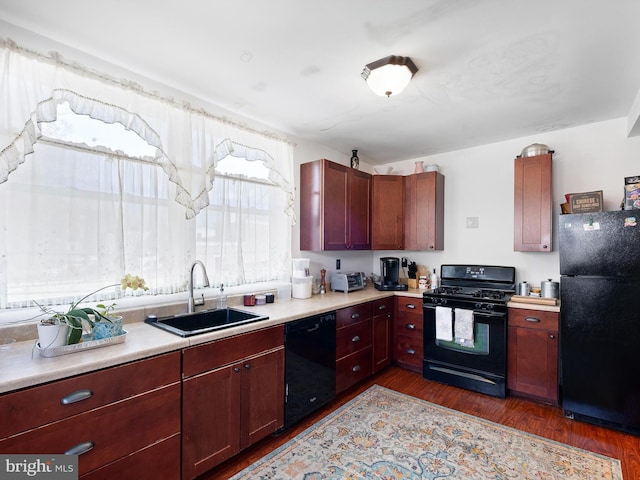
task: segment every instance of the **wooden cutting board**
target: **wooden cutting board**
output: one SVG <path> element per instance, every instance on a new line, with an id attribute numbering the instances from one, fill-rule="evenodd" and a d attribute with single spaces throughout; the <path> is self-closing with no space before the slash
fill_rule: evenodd
<path id="1" fill-rule="evenodd" d="M 545 305 L 550 305 L 554 306 L 557 305 L 558 300 L 554 298 L 544 298 L 540 297 L 528 296 L 513 295 L 511 298 L 511 301 L 521 303 L 527 303 Z"/>

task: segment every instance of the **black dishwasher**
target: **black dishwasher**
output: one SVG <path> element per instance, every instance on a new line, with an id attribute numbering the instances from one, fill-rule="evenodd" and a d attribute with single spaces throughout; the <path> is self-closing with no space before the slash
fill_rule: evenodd
<path id="1" fill-rule="evenodd" d="M 308 317 L 285 324 L 285 428 L 301 420 L 335 398 L 336 384 L 336 315 L 334 311 L 324 314 Z"/>

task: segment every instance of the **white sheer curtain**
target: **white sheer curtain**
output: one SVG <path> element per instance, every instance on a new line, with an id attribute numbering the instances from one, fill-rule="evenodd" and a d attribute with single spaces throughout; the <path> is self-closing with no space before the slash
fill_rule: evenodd
<path id="1" fill-rule="evenodd" d="M 60 58 L 27 51 L 6 40 L 0 40 L 0 238 L 0 309 L 8 305 L 8 298 L 41 298 L 48 295 L 81 294 L 117 281 L 126 272 L 144 276 L 148 285 L 160 293 L 183 290 L 188 266 L 199 254 L 206 257 L 205 264 L 227 285 L 286 277 L 290 253 L 290 227 L 293 220 L 293 147 L 289 142 L 273 135 L 244 128 L 232 122 L 158 96 L 133 85 L 64 62 Z M 56 120 L 57 105 L 67 101 L 72 111 L 106 123 L 120 123 L 156 148 L 154 157 L 135 161 L 102 148 L 98 153 L 42 143 L 41 123 Z M 265 163 L 274 187 L 216 179 L 214 166 L 227 155 Z M 264 206 L 284 212 L 283 218 L 270 217 L 268 234 L 261 226 L 265 221 Z M 244 248 L 248 235 L 257 235 L 265 240 L 263 245 Z M 207 237 L 212 225 L 224 235 L 222 242 Z M 265 189 L 276 189 L 277 193 L 264 200 Z M 246 268 L 248 257 L 258 266 Z M 204 241 L 199 225 L 206 225 Z M 271 259 L 263 266 L 265 254 Z"/>

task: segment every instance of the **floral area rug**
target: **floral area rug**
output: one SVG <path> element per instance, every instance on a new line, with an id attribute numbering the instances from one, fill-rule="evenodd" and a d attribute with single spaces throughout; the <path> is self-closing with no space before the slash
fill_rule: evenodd
<path id="1" fill-rule="evenodd" d="M 498 480 L 517 479 L 555 480 L 560 479 L 597 479 L 622 480 L 620 464 L 617 460 L 565 445 L 462 413 L 375 385 L 300 434 L 278 449 L 234 476 L 232 480 L 275 480 L 298 479 L 306 480 L 369 479 L 399 480 L 444 479 Z"/>

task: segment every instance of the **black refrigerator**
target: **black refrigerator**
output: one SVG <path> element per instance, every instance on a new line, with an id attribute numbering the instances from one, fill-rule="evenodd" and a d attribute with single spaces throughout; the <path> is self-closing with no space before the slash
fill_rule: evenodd
<path id="1" fill-rule="evenodd" d="M 640 435 L 640 210 L 580 214 L 560 215 L 559 220 L 559 233 L 561 320 L 560 342 L 562 407 L 568 417 Z"/>

